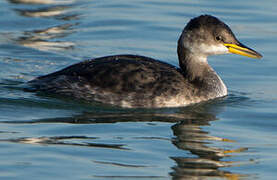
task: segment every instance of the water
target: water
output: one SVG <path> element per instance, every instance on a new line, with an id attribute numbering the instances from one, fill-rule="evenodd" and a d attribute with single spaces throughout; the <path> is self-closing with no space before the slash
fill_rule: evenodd
<path id="1" fill-rule="evenodd" d="M 1 0 L 0 5 L 0 68 L 0 179 L 141 179 L 275 179 L 276 175 L 277 122 L 276 99 L 277 66 L 275 46 L 277 38 L 276 2 L 272 0 L 263 3 L 257 0 L 249 1 L 194 1 L 135 0 L 131 1 L 123 0 L 118 1 L 98 0 Z M 262 61 L 234 55 L 210 57 L 209 62 L 223 79 L 229 89 L 229 97 L 184 108 L 154 109 L 123 109 L 55 97 L 41 96 L 34 93 L 22 91 L 18 86 L 38 76 L 52 72 L 82 60 L 106 55 L 127 53 L 144 55 L 163 60 L 177 66 L 176 43 L 181 31 L 190 18 L 206 13 L 215 15 L 227 23 L 243 43 L 264 54 Z"/>

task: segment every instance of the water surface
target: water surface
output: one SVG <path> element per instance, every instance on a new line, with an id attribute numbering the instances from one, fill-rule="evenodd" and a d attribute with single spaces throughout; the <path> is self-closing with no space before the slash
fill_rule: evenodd
<path id="1" fill-rule="evenodd" d="M 277 143 L 276 122 L 277 115 L 276 111 L 277 67 L 275 46 L 277 38 L 276 3 L 272 0 L 265 2 L 257 1 L 193 1 L 135 0 L 131 1 L 85 0 L 2 0 L 0 4 L 1 8 L 0 49 L 0 173 L 0 179 L 193 179 L 273 179 L 277 176 L 275 168 Z M 185 24 L 192 18 L 201 14 L 211 14 L 217 16 L 229 25 L 241 41 L 265 55 L 261 61 L 234 55 L 226 55 L 210 57 L 209 62 L 222 78 L 229 88 L 229 97 L 192 106 L 180 108 L 148 109 L 125 109 L 77 101 L 73 99 L 40 95 L 30 92 L 24 92 L 20 87 L 26 82 L 40 75 L 46 74 L 86 59 L 113 54 L 139 54 L 159 59 L 178 66 L 176 50 L 177 40 Z"/>

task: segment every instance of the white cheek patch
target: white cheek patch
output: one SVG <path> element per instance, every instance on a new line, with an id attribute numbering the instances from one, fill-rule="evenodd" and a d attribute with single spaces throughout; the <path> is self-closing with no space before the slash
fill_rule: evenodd
<path id="1" fill-rule="evenodd" d="M 224 54 L 229 53 L 228 48 L 223 45 L 224 44 L 213 45 L 201 44 L 201 46 L 200 44 L 198 48 L 199 52 L 200 52 L 207 55 L 211 55 Z"/>
<path id="2" fill-rule="evenodd" d="M 214 45 L 210 45 L 203 43 L 199 44 L 201 45 L 196 44 L 192 45 L 188 43 L 184 43 L 184 46 L 188 48 L 192 52 L 200 56 L 200 55 L 207 56 L 211 55 L 224 54 L 229 53 L 228 48 L 226 47 L 222 44 Z"/>

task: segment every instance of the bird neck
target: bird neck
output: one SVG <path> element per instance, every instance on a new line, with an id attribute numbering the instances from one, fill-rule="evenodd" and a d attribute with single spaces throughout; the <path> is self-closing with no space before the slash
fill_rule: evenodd
<path id="1" fill-rule="evenodd" d="M 205 92 L 208 92 L 217 97 L 220 96 L 225 96 L 227 93 L 227 89 L 225 85 L 221 79 L 213 69 L 208 63 L 207 60 L 207 56 L 199 54 L 195 54 L 188 49 L 183 46 L 181 42 L 180 44 L 179 42 L 177 52 L 178 50 L 179 63 L 180 67 L 182 70 L 184 75 L 189 82 L 194 85 L 201 90 Z"/>
<path id="2" fill-rule="evenodd" d="M 206 72 L 207 73 L 214 73 L 214 70 L 209 65 L 207 61 L 207 57 L 203 55 L 192 53 L 190 50 L 179 44 L 177 49 L 178 53 L 179 63 L 180 67 L 183 71 L 186 76 L 190 81 L 195 81 L 193 80 L 197 79 L 201 81 L 204 80 Z"/>

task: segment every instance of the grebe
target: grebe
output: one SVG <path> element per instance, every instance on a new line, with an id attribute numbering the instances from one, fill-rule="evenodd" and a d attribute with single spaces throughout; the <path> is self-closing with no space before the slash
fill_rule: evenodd
<path id="1" fill-rule="evenodd" d="M 233 53 L 254 58 L 261 58 L 262 55 L 239 42 L 234 35 L 229 27 L 217 18 L 209 15 L 201 15 L 201 16 L 191 19 L 184 29 L 178 41 L 178 45 L 177 49 L 180 67 L 176 67 L 167 63 L 147 57 L 135 55 L 116 55 L 97 58 L 85 61 L 75 64 L 56 72 L 43 76 L 37 78 L 28 82 L 33 90 L 70 96 L 75 98 L 104 103 L 128 108 L 145 107 L 153 108 L 160 107 L 172 107 L 183 106 L 225 96 L 227 95 L 227 88 L 221 79 L 207 62 L 207 56 L 219 54 Z"/>

